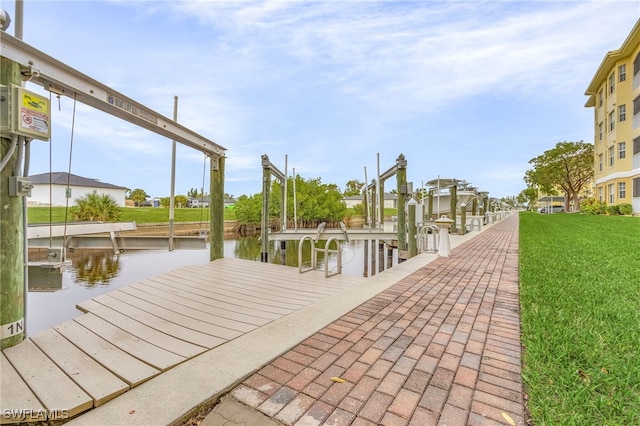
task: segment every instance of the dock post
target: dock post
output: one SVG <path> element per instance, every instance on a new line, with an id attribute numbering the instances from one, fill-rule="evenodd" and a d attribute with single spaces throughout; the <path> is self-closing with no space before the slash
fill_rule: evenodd
<path id="1" fill-rule="evenodd" d="M 400 154 L 396 161 L 397 169 L 396 175 L 398 200 L 397 198 L 398 240 L 398 246 L 399 250 L 407 250 L 406 231 L 405 199 L 405 194 L 412 191 L 407 191 L 407 184 L 406 175 L 407 161 L 404 155 Z"/>
<path id="2" fill-rule="evenodd" d="M 211 165 L 210 186 L 210 235 L 210 260 L 212 261 L 224 257 L 224 180 L 225 156 L 210 156 Z"/>
<path id="3" fill-rule="evenodd" d="M 457 231 L 456 220 L 457 222 L 457 181 L 454 181 L 454 185 L 450 187 L 450 219 L 453 221 L 450 228 L 450 232 L 453 233 Z"/>
<path id="4" fill-rule="evenodd" d="M 263 185 L 262 196 L 263 204 L 262 209 L 261 232 L 261 262 L 266 263 L 268 262 L 268 245 L 269 223 L 269 205 L 271 182 L 271 175 L 270 162 L 267 155 L 265 153 L 262 157 L 263 175 Z"/>
<path id="5" fill-rule="evenodd" d="M 408 203 L 408 253 L 409 259 L 417 255 L 416 225 L 416 211 L 417 201 L 413 198 L 411 198 Z"/>
<path id="6" fill-rule="evenodd" d="M 0 140 L 0 160 L 7 160 L 0 171 L 0 281 L 2 288 L 0 295 L 0 324 L 1 334 L 0 345 L 2 349 L 16 345 L 24 340 L 25 335 L 24 324 L 25 289 L 24 258 L 24 219 L 22 205 L 22 197 L 9 195 L 9 180 L 14 177 L 14 167 L 19 160 L 19 145 L 23 142 L 16 137 L 12 139 L 3 137 Z M 0 84 L 7 86 L 21 84 L 20 65 L 2 56 L 0 60 Z M 3 103 L 9 101 L 2 99 Z"/>
<path id="7" fill-rule="evenodd" d="M 466 203 L 462 203 L 460 207 L 461 207 L 461 220 L 459 232 L 460 235 L 464 235 L 466 232 Z"/>

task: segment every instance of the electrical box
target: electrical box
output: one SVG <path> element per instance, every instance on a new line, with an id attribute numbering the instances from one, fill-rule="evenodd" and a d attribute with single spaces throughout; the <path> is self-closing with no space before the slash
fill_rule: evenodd
<path id="1" fill-rule="evenodd" d="M 0 132 L 3 137 L 9 138 L 13 135 L 18 135 L 40 140 L 47 141 L 50 139 L 51 131 L 51 114 L 49 100 L 36 93 L 23 88 L 19 86 L 0 86 Z"/>
<path id="2" fill-rule="evenodd" d="M 22 196 L 31 197 L 31 189 L 33 188 L 33 184 L 29 180 L 27 177 L 21 177 L 13 176 L 9 178 L 9 196 Z"/>

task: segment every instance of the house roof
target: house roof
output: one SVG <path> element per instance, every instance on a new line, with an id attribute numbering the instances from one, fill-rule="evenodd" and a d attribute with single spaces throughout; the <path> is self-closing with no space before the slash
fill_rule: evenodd
<path id="1" fill-rule="evenodd" d="M 29 176 L 29 179 L 32 184 L 42 184 L 63 185 L 75 186 L 117 189 L 127 189 L 124 187 L 102 182 L 96 179 L 88 178 L 64 172 L 54 172 L 52 173 L 43 173 Z"/>

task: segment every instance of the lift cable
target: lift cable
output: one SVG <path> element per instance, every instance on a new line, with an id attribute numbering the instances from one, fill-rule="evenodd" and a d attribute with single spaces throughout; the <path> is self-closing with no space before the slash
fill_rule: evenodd
<path id="1" fill-rule="evenodd" d="M 70 138 L 69 157 L 67 179 L 67 184 L 65 196 L 66 200 L 65 207 L 65 218 L 64 222 L 63 245 L 66 240 L 66 236 L 68 219 L 69 199 L 71 194 L 70 182 L 71 170 L 73 147 L 74 137 L 75 122 L 76 112 L 77 98 L 77 94 L 74 93 L 74 98 L 72 118 L 71 134 Z"/>

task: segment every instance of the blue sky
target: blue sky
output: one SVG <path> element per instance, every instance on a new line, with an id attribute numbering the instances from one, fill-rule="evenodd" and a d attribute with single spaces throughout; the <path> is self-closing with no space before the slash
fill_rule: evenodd
<path id="1" fill-rule="evenodd" d="M 365 166 L 370 180 L 376 176 L 379 153 L 381 173 L 391 167 L 401 152 L 408 161 L 407 178 L 416 187 L 438 177 L 463 179 L 496 197 L 514 196 L 526 187 L 523 178 L 530 160 L 561 141 L 593 141 L 592 110 L 585 108 L 585 90 L 607 51 L 619 48 L 640 15 L 640 1 L 253 1 L 24 1 L 24 41 L 31 45 L 167 117 L 173 117 L 173 96 L 179 96 L 178 122 L 227 148 L 225 192 L 236 196 L 261 192 L 261 154 L 265 154 L 283 171 L 288 155 L 288 172 L 338 185 L 342 190 L 350 179 L 364 180 Z M 71 173 L 130 188 L 142 188 L 151 196 L 170 195 L 171 141 L 78 103 L 73 134 Z M 69 170 L 73 102 L 70 98 L 54 99 L 52 142 L 33 141 L 30 174 Z M 178 145 L 176 192 L 183 195 L 191 188 L 209 187 L 203 153 Z M 14 2 L 3 0 L 0 6 L 14 16 Z"/>

